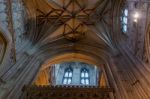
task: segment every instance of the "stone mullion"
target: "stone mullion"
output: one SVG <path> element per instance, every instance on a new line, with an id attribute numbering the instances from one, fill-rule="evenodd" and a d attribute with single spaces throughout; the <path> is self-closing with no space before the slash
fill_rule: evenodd
<path id="1" fill-rule="evenodd" d="M 73 70 L 73 78 L 74 78 L 76 79 L 72 79 L 72 83 L 77 85 L 80 84 L 80 69 L 82 68 L 80 68 L 78 63 L 76 63 L 75 66 L 71 66 L 74 67 Z"/>

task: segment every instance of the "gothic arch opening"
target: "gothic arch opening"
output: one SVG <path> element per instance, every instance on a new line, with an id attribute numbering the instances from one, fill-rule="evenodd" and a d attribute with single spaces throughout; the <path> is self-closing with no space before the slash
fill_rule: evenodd
<path id="1" fill-rule="evenodd" d="M 97 60 L 92 57 L 91 57 L 87 55 L 76 53 L 67 53 L 65 54 L 56 56 L 51 59 L 48 60 L 42 65 L 40 70 L 35 79 L 33 83 L 37 85 L 63 85 L 80 86 L 84 85 L 91 86 L 108 87 L 109 85 L 107 80 L 107 76 L 105 71 L 104 68 L 104 62 L 101 61 L 97 59 Z M 84 77 L 80 77 L 81 72 L 83 69 L 88 71 L 85 71 L 86 76 Z M 68 69 L 69 67 L 70 72 L 70 76 L 68 72 L 68 76 L 66 78 L 65 71 L 69 70 Z M 82 81 L 79 80 L 83 79 L 82 80 Z M 68 83 L 70 84 L 65 84 Z M 88 75 L 90 76 L 87 76 Z M 67 80 L 68 79 L 70 80 Z M 65 82 L 66 81 L 68 82 Z M 82 84 L 83 83 L 85 84 Z"/>

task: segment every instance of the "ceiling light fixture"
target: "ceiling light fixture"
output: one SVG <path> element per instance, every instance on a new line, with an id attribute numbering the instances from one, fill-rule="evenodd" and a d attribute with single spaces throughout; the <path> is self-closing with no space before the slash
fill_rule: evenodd
<path id="1" fill-rule="evenodd" d="M 134 22 L 136 22 L 137 23 L 140 16 L 139 12 L 136 11 L 134 15 L 133 14 Z"/>

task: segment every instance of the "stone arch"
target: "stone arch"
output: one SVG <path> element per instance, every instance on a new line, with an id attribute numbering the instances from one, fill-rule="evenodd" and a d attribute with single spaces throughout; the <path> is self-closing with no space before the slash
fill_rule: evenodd
<path id="1" fill-rule="evenodd" d="M 65 53 L 67 54 L 62 54 L 55 56 L 51 59 L 47 60 L 44 64 L 44 66 L 43 64 L 41 68 L 42 70 L 46 68 L 47 68 L 53 64 L 55 64 L 65 62 L 74 61 L 75 60 L 83 62 L 94 65 L 99 65 L 103 63 L 99 61 L 99 62 L 93 58 L 87 55 L 79 53 Z"/>
<path id="2" fill-rule="evenodd" d="M 33 84 L 35 80 L 35 83 L 38 85 L 42 84 L 45 85 L 43 84 L 47 85 L 49 81 L 48 79 L 46 80 L 45 78 L 49 77 L 49 75 L 47 75 L 49 71 L 48 70 L 52 65 L 64 62 L 74 61 L 78 61 L 93 65 L 93 66 L 97 66 L 98 70 L 100 70 L 101 73 L 100 72 L 99 79 L 102 79 L 101 78 L 101 74 L 106 75 L 104 76 L 107 77 L 106 73 L 103 72 L 106 72 L 102 70 L 104 70 L 105 63 L 103 59 L 96 57 L 95 58 L 93 54 L 93 56 L 82 52 L 78 53 L 68 52 L 70 53 L 66 52 L 68 53 L 59 54 L 55 55 L 51 58 L 48 59 L 42 64 L 40 68 L 41 68 L 37 75 L 36 76 L 34 81 L 33 79 Z M 105 80 L 108 86 L 108 82 L 107 79 L 103 77 L 104 78 L 102 78 L 104 82 Z M 43 78 L 41 78 L 44 74 L 45 79 L 44 77 L 43 80 L 44 82 L 39 81 Z M 100 82 L 99 81 L 102 81 L 100 80 L 98 80 L 98 82 L 98 83 L 102 83 Z M 41 79 L 38 81 L 36 81 L 36 79 Z"/>

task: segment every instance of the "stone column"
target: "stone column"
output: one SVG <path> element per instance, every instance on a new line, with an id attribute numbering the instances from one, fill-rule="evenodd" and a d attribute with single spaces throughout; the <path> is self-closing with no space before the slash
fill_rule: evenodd
<path id="1" fill-rule="evenodd" d="M 24 85 L 26 85 L 31 84 L 34 79 L 34 78 L 38 72 L 41 65 L 41 61 L 36 58 L 33 56 L 29 56 L 26 60 L 26 62 L 22 64 L 18 65 L 17 63 L 16 65 L 21 67 L 14 72 L 10 73 L 5 77 L 7 77 L 7 81 L 5 85 L 3 86 L 6 86 L 7 89 L 5 90 L 7 90 L 3 96 L 2 96 L 3 98 L 1 99 L 20 99 L 20 97 L 22 93 L 22 89 Z M 13 67 L 12 69 L 14 69 Z"/>

